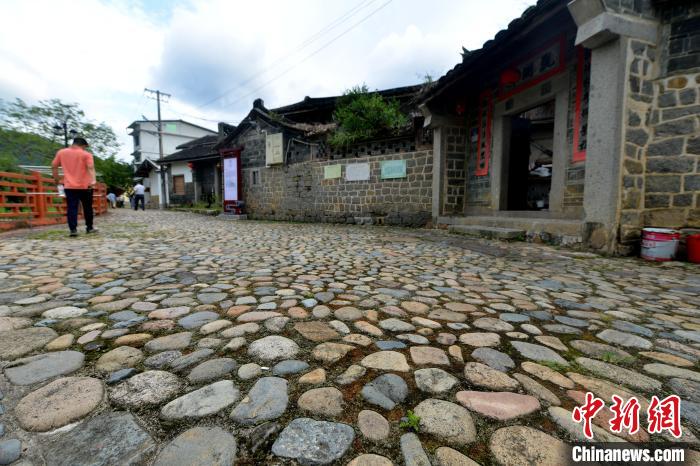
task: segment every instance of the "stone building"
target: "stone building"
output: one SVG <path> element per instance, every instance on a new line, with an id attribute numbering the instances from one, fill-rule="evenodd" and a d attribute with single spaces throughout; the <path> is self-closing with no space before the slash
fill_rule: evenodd
<path id="1" fill-rule="evenodd" d="M 423 129 L 423 118 L 416 103 L 423 86 L 410 86 L 377 92 L 385 98 L 396 99 L 405 113 L 410 116 L 410 125 L 400 134 L 336 149 L 326 142 L 329 132 L 334 130 L 333 114 L 339 97 L 311 98 L 283 107 L 267 110 L 261 100 L 257 100 L 246 118 L 215 147 L 220 151 L 239 151 L 241 159 L 243 200 L 248 218 L 300 221 L 386 224 L 412 226 L 424 226 L 430 219 L 432 192 L 432 143 L 429 130 Z M 270 161 L 268 143 L 275 142 L 280 147 L 280 159 Z M 392 167 L 399 170 L 390 174 Z"/>
<path id="2" fill-rule="evenodd" d="M 583 243 L 587 248 L 608 253 L 631 254 L 638 245 L 642 227 L 650 226 L 679 228 L 700 227 L 700 101 L 700 4 L 691 1 L 599 0 L 541 0 L 477 51 L 464 51 L 462 62 L 440 79 L 425 95 L 422 106 L 426 126 L 433 130 L 433 174 L 431 214 L 434 222 L 458 230 L 512 234 L 561 243 Z"/>

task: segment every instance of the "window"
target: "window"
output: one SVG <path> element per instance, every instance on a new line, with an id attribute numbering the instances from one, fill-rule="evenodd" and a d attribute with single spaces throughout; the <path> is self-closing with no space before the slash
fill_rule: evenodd
<path id="1" fill-rule="evenodd" d="M 173 176 L 173 194 L 180 195 L 184 195 L 185 193 L 185 184 L 184 175 L 175 175 L 177 176 Z"/>
<path id="2" fill-rule="evenodd" d="M 140 146 L 140 135 L 138 131 L 134 131 L 133 134 L 134 146 L 137 150 Z"/>
<path id="3" fill-rule="evenodd" d="M 251 173 L 251 185 L 253 185 L 254 186 L 259 184 L 260 180 L 260 175 L 259 170 L 253 170 Z"/>

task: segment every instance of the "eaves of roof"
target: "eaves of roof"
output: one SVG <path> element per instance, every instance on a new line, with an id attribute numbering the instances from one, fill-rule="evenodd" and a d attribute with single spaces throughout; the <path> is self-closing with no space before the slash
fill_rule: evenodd
<path id="1" fill-rule="evenodd" d="M 526 31 L 541 20 L 557 13 L 563 8 L 565 9 L 569 0 L 538 0 L 536 4 L 529 7 L 523 12 L 521 16 L 511 21 L 506 28 L 497 33 L 494 38 L 484 43 L 481 49 L 470 51 L 463 49 L 463 61 L 450 70 L 443 76 L 429 89 L 421 95 L 421 100 L 424 104 L 439 95 L 451 84 L 468 73 L 484 58 L 495 52 L 515 37 Z"/>

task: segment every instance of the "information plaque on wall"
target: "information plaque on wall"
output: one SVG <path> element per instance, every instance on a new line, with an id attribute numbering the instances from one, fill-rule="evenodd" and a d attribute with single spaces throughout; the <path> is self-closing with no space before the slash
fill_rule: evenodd
<path id="1" fill-rule="evenodd" d="M 229 149 L 220 152 L 223 158 L 223 195 L 224 193 L 223 206 L 224 212 L 241 215 L 243 207 L 241 185 L 241 149 Z"/>
<path id="2" fill-rule="evenodd" d="M 340 164 L 336 164 L 334 165 L 330 165 L 324 166 L 324 179 L 333 179 L 340 178 L 341 176 L 341 166 Z"/>
<path id="3" fill-rule="evenodd" d="M 380 167 L 381 165 L 381 179 L 385 179 L 406 178 L 406 160 L 390 160 L 388 161 L 382 161 Z"/>
<path id="4" fill-rule="evenodd" d="M 232 157 L 223 159 L 224 165 L 224 171 L 223 175 L 224 181 L 224 201 L 239 201 L 239 176 L 238 157 Z"/>
<path id="5" fill-rule="evenodd" d="M 346 181 L 366 181 L 370 179 L 370 163 L 356 163 L 346 165 L 346 172 L 345 177 Z"/>

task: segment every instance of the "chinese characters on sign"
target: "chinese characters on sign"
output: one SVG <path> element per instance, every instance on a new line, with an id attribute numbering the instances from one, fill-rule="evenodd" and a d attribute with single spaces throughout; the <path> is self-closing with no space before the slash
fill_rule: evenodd
<path id="1" fill-rule="evenodd" d="M 341 176 L 341 166 L 340 164 L 336 164 L 334 165 L 328 165 L 324 166 L 324 179 L 333 179 L 340 178 Z"/>
<path id="2" fill-rule="evenodd" d="M 406 178 L 406 160 L 389 160 L 380 162 L 380 178 L 383 179 Z"/>
<path id="3" fill-rule="evenodd" d="M 370 163 L 355 163 L 346 165 L 346 181 L 366 181 L 370 179 Z"/>
<path id="4" fill-rule="evenodd" d="M 238 184 L 239 180 L 238 163 L 238 158 L 233 157 L 224 159 L 224 172 L 223 176 L 224 180 L 224 201 L 239 201 L 238 195 L 239 193 Z"/>
<path id="5" fill-rule="evenodd" d="M 671 395 L 661 400 L 656 396 L 652 396 L 647 412 L 647 418 L 648 422 L 647 431 L 651 434 L 655 433 L 659 434 L 666 430 L 677 439 L 682 436 L 682 430 L 680 424 L 680 398 L 676 395 Z M 609 422 L 610 431 L 614 433 L 620 433 L 625 429 L 632 435 L 639 431 L 639 420 L 640 402 L 633 396 L 625 402 L 618 395 L 612 395 L 613 405 L 609 408 L 613 415 Z M 588 391 L 582 406 L 573 408 L 572 419 L 577 423 L 583 422 L 583 431 L 586 438 L 592 439 L 593 435 L 591 423 L 596 414 L 605 406 L 605 402 Z"/>

